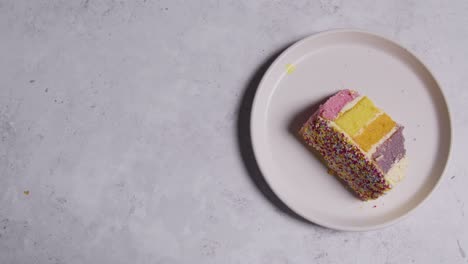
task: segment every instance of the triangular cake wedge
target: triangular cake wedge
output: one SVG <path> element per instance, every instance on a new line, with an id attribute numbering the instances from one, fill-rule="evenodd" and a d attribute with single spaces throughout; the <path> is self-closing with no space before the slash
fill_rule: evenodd
<path id="1" fill-rule="evenodd" d="M 388 191 L 404 177 L 407 164 L 406 152 L 404 144 L 403 127 L 375 105 L 367 96 L 361 96 L 358 92 L 351 90 L 342 90 L 326 100 L 302 127 L 299 132 L 302 139 L 319 152 L 333 173 L 343 181 L 363 200 L 376 199 Z"/>

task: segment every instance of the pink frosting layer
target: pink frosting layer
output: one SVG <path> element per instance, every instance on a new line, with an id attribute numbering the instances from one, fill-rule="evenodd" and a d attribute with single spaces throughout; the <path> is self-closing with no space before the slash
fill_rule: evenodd
<path id="1" fill-rule="evenodd" d="M 318 111 L 319 115 L 326 119 L 331 120 L 335 119 L 338 114 L 345 105 L 360 95 L 356 92 L 356 91 L 345 89 L 347 90 L 342 90 L 338 92 L 334 95 L 329 98 L 325 103 L 320 106 Z"/>

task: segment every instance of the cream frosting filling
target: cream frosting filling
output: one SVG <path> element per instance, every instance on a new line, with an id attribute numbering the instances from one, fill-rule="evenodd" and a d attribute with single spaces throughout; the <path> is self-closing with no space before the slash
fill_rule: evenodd
<path id="1" fill-rule="evenodd" d="M 392 187 L 397 183 L 404 179 L 405 173 L 408 166 L 408 160 L 406 156 L 404 156 L 404 157 L 394 164 L 384 177 L 392 186 Z"/>
<path id="2" fill-rule="evenodd" d="M 355 106 L 364 96 L 361 95 L 355 98 L 351 101 L 344 105 L 343 107 L 337 115 L 335 119 L 336 119 L 341 116 L 341 115 Z"/>
<path id="3" fill-rule="evenodd" d="M 374 154 L 378 147 L 391 137 L 398 129 L 399 128 L 398 125 L 394 127 L 388 133 L 377 142 L 373 145 L 372 146 L 366 154 L 367 157 L 371 158 L 373 154 Z"/>
<path id="4" fill-rule="evenodd" d="M 356 137 L 363 133 L 370 123 L 371 124 L 373 122 L 382 115 L 386 113 L 382 111 L 381 111 L 378 113 L 362 127 L 355 136 Z"/>

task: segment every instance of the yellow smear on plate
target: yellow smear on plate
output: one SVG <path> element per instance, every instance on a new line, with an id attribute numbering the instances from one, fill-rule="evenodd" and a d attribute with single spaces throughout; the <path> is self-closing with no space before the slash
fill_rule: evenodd
<path id="1" fill-rule="evenodd" d="M 296 68 L 295 65 L 291 64 L 286 64 L 286 73 L 289 74 L 293 73 L 294 72 Z"/>

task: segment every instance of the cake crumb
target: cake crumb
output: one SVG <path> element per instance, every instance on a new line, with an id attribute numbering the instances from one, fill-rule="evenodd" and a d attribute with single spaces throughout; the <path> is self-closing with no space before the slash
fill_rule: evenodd
<path id="1" fill-rule="evenodd" d="M 374 205 L 373 208 L 377 208 L 377 205 Z"/>
<path id="2" fill-rule="evenodd" d="M 29 190 L 25 190 L 24 192 L 23 190 L 24 195 L 29 195 L 30 193 L 30 191 Z"/>

